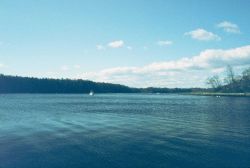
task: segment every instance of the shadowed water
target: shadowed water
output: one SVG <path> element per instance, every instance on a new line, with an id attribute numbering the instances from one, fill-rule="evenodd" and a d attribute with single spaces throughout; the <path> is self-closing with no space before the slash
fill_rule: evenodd
<path id="1" fill-rule="evenodd" d="M 0 95 L 0 168 L 69 168 L 92 167 L 125 168 L 146 167 L 151 168 L 172 167 L 233 167 L 250 168 L 250 99 L 241 97 L 220 97 L 222 98 L 196 96 L 166 95 L 134 94 L 102 94 L 93 96 L 83 95 L 44 95 L 15 94 L 11 95 Z"/>

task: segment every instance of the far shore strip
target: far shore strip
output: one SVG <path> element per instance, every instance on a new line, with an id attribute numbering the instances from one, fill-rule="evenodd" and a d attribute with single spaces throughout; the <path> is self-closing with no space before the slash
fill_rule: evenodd
<path id="1" fill-rule="evenodd" d="M 250 93 L 223 93 L 217 92 L 219 93 L 213 92 L 193 92 L 189 94 L 194 95 L 209 96 L 233 96 L 237 97 L 235 96 L 244 97 L 250 97 Z"/>

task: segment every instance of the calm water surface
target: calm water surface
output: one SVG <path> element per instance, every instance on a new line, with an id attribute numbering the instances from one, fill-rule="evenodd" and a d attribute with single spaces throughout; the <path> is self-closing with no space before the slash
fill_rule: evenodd
<path id="1" fill-rule="evenodd" d="M 250 98 L 236 97 L 220 97 L 222 98 L 196 96 L 166 95 L 134 94 L 102 94 L 93 96 L 83 95 L 43 95 L 14 94 L 10 95 L 0 95 L 0 168 L 77 168 L 84 167 L 131 168 L 144 167 L 148 168 L 185 167 L 221 167 L 250 168 Z"/>

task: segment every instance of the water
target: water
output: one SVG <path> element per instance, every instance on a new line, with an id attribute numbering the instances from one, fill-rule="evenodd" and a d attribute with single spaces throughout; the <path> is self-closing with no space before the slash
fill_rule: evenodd
<path id="1" fill-rule="evenodd" d="M 0 95 L 0 168 L 76 168 L 85 167 L 130 168 L 145 167 L 149 168 L 174 167 L 231 167 L 250 168 L 250 99 L 241 97 L 220 97 L 222 98 L 196 96 L 166 95 L 134 94 L 102 94 L 93 96 L 83 95 L 44 95 L 15 94 L 11 95 Z"/>

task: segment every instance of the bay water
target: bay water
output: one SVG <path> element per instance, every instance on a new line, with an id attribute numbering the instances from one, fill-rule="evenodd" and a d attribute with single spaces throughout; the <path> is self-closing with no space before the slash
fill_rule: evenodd
<path id="1" fill-rule="evenodd" d="M 244 97 L 214 97 L 168 94 L 98 94 L 94 96 L 75 94 L 1 94 L 0 99 L 0 168 L 80 168 L 84 167 L 99 168 L 132 168 L 143 167 L 148 168 L 185 167 L 221 167 L 250 168 L 250 98 Z"/>

